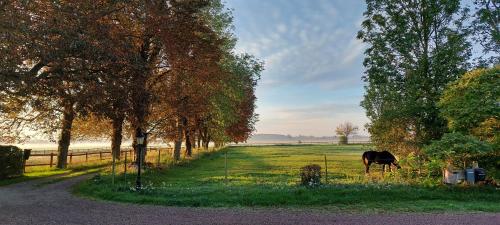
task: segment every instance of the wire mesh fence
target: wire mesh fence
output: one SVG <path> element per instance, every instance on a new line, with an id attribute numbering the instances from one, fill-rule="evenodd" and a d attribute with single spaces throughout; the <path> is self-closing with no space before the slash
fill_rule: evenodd
<path id="1" fill-rule="evenodd" d="M 303 151 L 304 146 L 297 146 L 298 151 L 289 150 L 289 146 L 283 147 L 283 150 L 268 152 L 263 148 L 253 146 L 233 147 L 228 147 L 210 154 L 205 155 L 199 160 L 183 164 L 178 164 L 174 167 L 168 167 L 165 173 L 160 174 L 152 173 L 150 177 L 145 178 L 146 181 L 167 183 L 167 185 L 183 187 L 187 186 L 196 187 L 211 185 L 259 185 L 263 184 L 268 185 L 295 185 L 300 183 L 301 179 L 301 168 L 310 164 L 318 164 L 321 168 L 321 183 L 334 184 L 343 184 L 364 182 L 365 178 L 364 169 L 361 159 L 362 150 L 369 148 L 364 145 L 342 147 L 342 150 L 324 151 Z"/>
<path id="2" fill-rule="evenodd" d="M 166 146 L 151 146 L 147 148 L 145 171 L 144 178 L 145 182 L 165 183 L 169 185 L 192 186 L 217 185 L 258 185 L 262 184 L 281 185 L 295 185 L 300 183 L 301 168 L 310 164 L 318 164 L 321 168 L 321 182 L 331 184 L 359 183 L 365 180 L 364 168 L 361 159 L 361 153 L 371 147 L 368 145 L 357 145 L 339 146 L 335 145 L 287 146 L 278 145 L 261 147 L 251 146 L 241 146 L 237 147 L 231 146 L 220 149 L 209 148 L 211 149 L 194 148 L 191 156 L 185 155 L 185 148 L 181 148 L 182 158 L 177 161 L 173 159 L 173 148 Z M 110 149 L 83 149 L 69 152 L 68 157 L 68 165 L 82 165 L 94 163 L 101 163 L 111 165 L 112 154 Z M 136 157 L 132 148 L 123 148 L 119 158 L 115 162 L 115 176 L 122 181 L 133 182 L 132 175 L 136 173 L 137 169 L 134 162 Z M 54 151 L 41 152 L 33 152 L 26 166 L 45 165 L 55 165 L 57 156 Z M 112 167 L 108 166 L 104 169 L 110 173 Z M 161 171 L 159 175 L 156 171 Z"/>

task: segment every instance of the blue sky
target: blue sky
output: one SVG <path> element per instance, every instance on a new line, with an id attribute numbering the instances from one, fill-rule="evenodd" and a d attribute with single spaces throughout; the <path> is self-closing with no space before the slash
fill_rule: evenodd
<path id="1" fill-rule="evenodd" d="M 360 134 L 366 134 L 363 127 L 368 120 L 363 109 L 359 105 L 364 93 L 362 78 L 363 72 L 362 64 L 364 45 L 355 38 L 360 26 L 365 5 L 364 1 L 326 0 L 305 1 L 301 0 L 226 0 L 226 6 L 233 9 L 235 32 L 239 40 L 236 51 L 249 53 L 264 61 L 266 70 L 262 73 L 262 78 L 257 89 L 257 110 L 260 120 L 257 124 L 257 133 L 275 133 L 297 135 L 333 136 L 335 127 L 341 122 L 350 121 L 360 127 Z"/>

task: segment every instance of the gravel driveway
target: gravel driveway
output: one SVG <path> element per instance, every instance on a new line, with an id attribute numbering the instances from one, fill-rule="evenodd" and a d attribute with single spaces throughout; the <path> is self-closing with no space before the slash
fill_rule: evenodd
<path id="1" fill-rule="evenodd" d="M 198 208 L 170 207 L 142 205 L 97 201 L 75 197 L 70 192 L 71 186 L 89 177 L 88 175 L 66 180 L 51 184 L 40 186 L 35 185 L 44 181 L 38 180 L 0 187 L 0 224 L 99 224 L 109 225 L 114 224 L 120 225 L 131 224 L 359 224 L 382 225 L 401 224 L 407 225 L 416 224 L 451 224 L 455 225 L 464 224 L 500 224 L 500 214 L 486 213 L 464 214 L 347 214 L 336 212 L 331 212 L 308 210 L 274 209 L 228 208 Z"/>

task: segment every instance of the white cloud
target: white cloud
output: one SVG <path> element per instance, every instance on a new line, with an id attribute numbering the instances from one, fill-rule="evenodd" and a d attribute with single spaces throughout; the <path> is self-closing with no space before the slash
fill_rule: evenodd
<path id="1" fill-rule="evenodd" d="M 279 25 L 278 23 L 276 30 L 277 28 L 277 31 L 281 33 L 285 33 L 287 30 L 287 26 L 285 24 L 281 23 Z"/>
<path id="2" fill-rule="evenodd" d="M 353 61 L 359 57 L 363 52 L 364 46 L 365 46 L 361 40 L 356 39 L 352 39 L 347 48 L 346 47 L 346 51 L 344 54 L 345 56 L 341 63 L 345 66 L 347 66 L 352 65 Z"/>
<path id="3" fill-rule="evenodd" d="M 353 67 L 353 63 L 360 60 L 363 47 L 362 43 L 354 38 L 359 27 L 346 27 L 336 22 L 339 17 L 343 16 L 330 1 L 319 1 L 319 7 L 308 4 L 300 4 L 301 8 L 294 11 L 303 11 L 293 15 L 288 15 L 284 12 L 276 12 L 276 9 L 271 10 L 272 17 L 266 19 L 251 21 L 255 23 L 266 21 L 266 26 L 259 26 L 252 24 L 254 28 L 258 27 L 258 30 L 246 30 L 238 45 L 242 52 L 249 52 L 264 60 L 266 70 L 262 77 L 261 85 L 285 85 L 307 83 L 317 83 L 321 88 L 338 87 L 349 87 L 332 84 L 337 83 L 352 85 L 360 85 L 360 79 L 362 75 L 361 64 Z"/>
<path id="4" fill-rule="evenodd" d="M 315 0 L 314 2 L 298 0 L 229 0 L 238 4 L 240 8 L 235 7 L 236 30 L 239 39 L 237 52 L 248 52 L 265 61 L 265 69 L 257 89 L 258 101 L 257 113 L 260 114 L 260 122 L 256 124 L 258 133 L 271 133 L 315 135 L 332 135 L 336 125 L 347 120 L 356 124 L 361 128 L 368 120 L 359 104 L 362 88 L 361 76 L 363 75 L 362 60 L 363 44 L 355 38 L 362 20 L 362 10 L 364 10 L 364 3 L 356 1 L 334 0 Z M 354 98 L 345 95 L 359 96 Z"/>

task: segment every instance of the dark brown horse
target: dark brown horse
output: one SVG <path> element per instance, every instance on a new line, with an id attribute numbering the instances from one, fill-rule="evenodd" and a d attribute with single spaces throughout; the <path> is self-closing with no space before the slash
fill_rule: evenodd
<path id="1" fill-rule="evenodd" d="M 369 168 L 372 163 L 381 164 L 382 164 L 382 172 L 386 171 L 385 170 L 385 165 L 389 165 L 389 170 L 392 171 L 391 168 L 391 164 L 395 165 L 399 170 L 401 168 L 397 162 L 396 158 L 390 152 L 386 151 L 379 152 L 377 151 L 367 151 L 363 153 L 362 158 L 363 162 L 365 166 L 365 173 L 369 173 Z"/>

